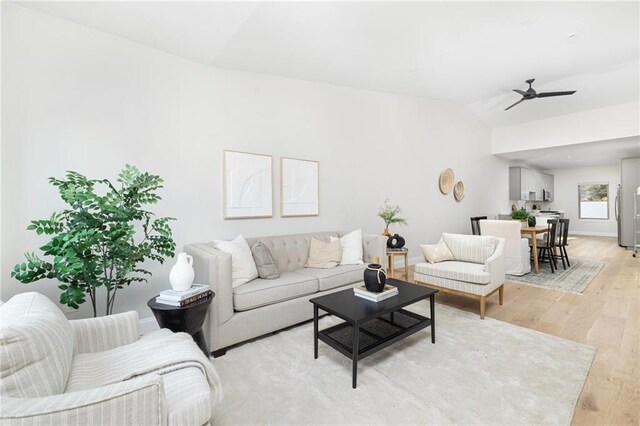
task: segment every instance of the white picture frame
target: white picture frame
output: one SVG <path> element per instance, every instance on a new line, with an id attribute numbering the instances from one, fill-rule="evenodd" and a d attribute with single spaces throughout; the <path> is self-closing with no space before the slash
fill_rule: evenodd
<path id="1" fill-rule="evenodd" d="M 319 163 L 318 161 L 281 157 L 281 217 L 319 216 Z"/>
<path id="2" fill-rule="evenodd" d="M 273 157 L 268 155 L 226 150 L 223 153 L 223 216 L 225 220 L 232 219 L 244 219 L 267 218 L 273 217 Z"/>

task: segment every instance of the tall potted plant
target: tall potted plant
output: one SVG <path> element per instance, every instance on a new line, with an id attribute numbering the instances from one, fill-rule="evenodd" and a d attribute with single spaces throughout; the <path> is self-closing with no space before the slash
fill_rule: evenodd
<path id="1" fill-rule="evenodd" d="M 165 217 L 157 218 L 142 206 L 156 203 L 161 199 L 156 193 L 162 186 L 163 181 L 159 176 L 141 172 L 134 166 L 126 165 L 118 176 L 119 188 L 106 179 L 90 179 L 76 172 L 68 171 L 64 179 L 49 178 L 49 182 L 58 189 L 61 197 L 69 207 L 59 212 L 54 212 L 49 219 L 32 221 L 28 228 L 38 234 L 50 235 L 51 239 L 40 249 L 45 260 L 34 253 L 25 253 L 26 262 L 15 265 L 11 275 L 24 284 L 44 279 L 57 279 L 61 291 L 60 303 L 76 309 L 86 301 L 87 295 L 91 301 L 94 316 L 97 316 L 97 289 L 106 288 L 105 314 L 112 314 L 118 291 L 134 282 L 146 282 L 151 273 L 138 265 L 148 259 L 162 263 L 166 257 L 173 257 L 175 248 L 169 223 L 173 218 Z"/>

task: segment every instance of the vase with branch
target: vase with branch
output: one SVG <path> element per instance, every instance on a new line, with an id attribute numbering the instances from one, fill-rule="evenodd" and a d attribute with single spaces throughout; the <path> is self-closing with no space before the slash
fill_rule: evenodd
<path id="1" fill-rule="evenodd" d="M 402 211 L 399 205 L 394 205 L 390 204 L 389 199 L 386 199 L 383 205 L 379 210 L 378 215 L 385 223 L 385 228 L 382 234 L 388 237 L 392 236 L 388 229 L 391 224 L 407 225 L 407 219 L 400 217 Z"/>
<path id="2" fill-rule="evenodd" d="M 68 171 L 63 179 L 49 178 L 49 182 L 58 189 L 62 200 L 69 206 L 64 210 L 53 213 L 49 219 L 32 221 L 28 228 L 40 235 L 51 235 L 50 240 L 40 248 L 42 257 L 32 253 L 25 253 L 26 262 L 16 264 L 10 275 L 23 283 L 30 283 L 44 279 L 56 279 L 61 292 L 60 303 L 76 309 L 89 298 L 96 317 L 98 313 L 98 291 L 102 288 L 106 289 L 105 315 L 112 315 L 118 291 L 134 282 L 146 282 L 151 273 L 138 265 L 149 259 L 163 264 L 165 257 L 174 257 L 175 246 L 169 222 L 175 219 L 167 217 L 154 218 L 154 214 L 142 207 L 157 203 L 161 198 L 156 194 L 164 182 L 159 176 L 141 172 L 135 166 L 127 165 L 119 174 L 116 186 L 106 179 L 90 179 L 76 172 Z"/>

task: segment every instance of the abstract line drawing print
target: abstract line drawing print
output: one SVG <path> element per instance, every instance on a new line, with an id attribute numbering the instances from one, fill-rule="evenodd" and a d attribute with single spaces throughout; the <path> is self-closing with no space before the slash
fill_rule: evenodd
<path id="1" fill-rule="evenodd" d="M 315 161 L 281 158 L 282 189 L 281 193 L 282 201 L 282 216 L 311 216 L 319 214 L 319 189 L 318 185 L 319 163 Z"/>
<path id="2" fill-rule="evenodd" d="M 229 151 L 224 151 L 224 219 L 268 217 L 272 217 L 272 156 Z"/>

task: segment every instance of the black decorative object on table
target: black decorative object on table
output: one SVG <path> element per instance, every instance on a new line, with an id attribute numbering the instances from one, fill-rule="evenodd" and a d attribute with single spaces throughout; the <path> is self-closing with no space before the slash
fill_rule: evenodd
<path id="1" fill-rule="evenodd" d="M 531 227 L 535 227 L 536 225 L 536 220 L 535 216 L 531 215 L 530 215 L 527 220 L 528 222 L 528 226 Z"/>
<path id="2" fill-rule="evenodd" d="M 368 291 L 375 292 L 381 292 L 384 288 L 386 281 L 386 273 L 380 264 L 368 264 L 364 272 L 364 280 L 365 286 Z"/>
<path id="3" fill-rule="evenodd" d="M 178 307 L 155 302 L 157 301 L 155 296 L 148 301 L 147 305 L 152 311 L 161 329 L 166 328 L 174 332 L 185 332 L 191 335 L 194 341 L 208 358 L 210 355 L 209 350 L 202 328 L 209 306 L 215 296 L 214 292 L 210 297 L 198 301 L 183 307 Z"/>
<path id="4" fill-rule="evenodd" d="M 405 239 L 398 234 L 395 234 L 389 238 L 387 242 L 387 246 L 390 248 L 398 249 L 404 247 L 405 243 Z"/>

